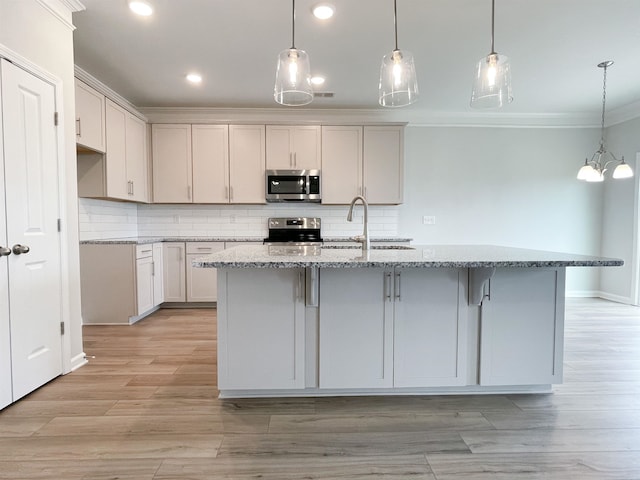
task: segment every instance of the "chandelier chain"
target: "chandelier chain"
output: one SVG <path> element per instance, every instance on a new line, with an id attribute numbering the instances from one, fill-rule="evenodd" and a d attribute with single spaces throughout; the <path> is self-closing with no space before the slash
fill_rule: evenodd
<path id="1" fill-rule="evenodd" d="M 604 141 L 605 117 L 606 95 L 606 89 L 607 69 L 607 65 L 604 66 L 603 83 L 603 94 L 602 103 L 601 126 L 601 149 L 604 149 Z"/>

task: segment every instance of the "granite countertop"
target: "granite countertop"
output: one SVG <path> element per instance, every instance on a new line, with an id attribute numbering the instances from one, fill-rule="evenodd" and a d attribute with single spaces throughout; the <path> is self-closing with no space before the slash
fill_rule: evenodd
<path id="1" fill-rule="evenodd" d="M 619 259 L 487 245 L 425 245 L 397 246 L 384 249 L 372 249 L 364 253 L 360 247 L 353 248 L 327 245 L 320 247 L 255 246 L 240 246 L 194 260 L 193 265 L 197 267 L 236 268 L 285 268 L 308 267 L 337 268 L 370 267 L 412 267 L 457 268 L 500 267 L 552 267 L 583 266 L 623 266 L 623 261 Z"/>
<path id="2" fill-rule="evenodd" d="M 153 237 L 129 237 L 104 239 L 82 240 L 79 244 L 134 244 L 139 245 L 162 242 L 259 242 L 263 242 L 264 237 L 175 237 L 151 236 Z M 410 242 L 412 238 L 394 237 L 377 237 L 371 239 L 371 242 L 404 243 Z M 354 242 L 348 237 L 325 237 L 324 241 L 328 243 L 339 242 Z"/>

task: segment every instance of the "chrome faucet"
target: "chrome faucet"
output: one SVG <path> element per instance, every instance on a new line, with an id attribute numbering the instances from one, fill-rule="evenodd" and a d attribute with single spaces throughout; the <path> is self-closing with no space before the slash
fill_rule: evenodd
<path id="1" fill-rule="evenodd" d="M 364 210 L 364 217 L 363 234 L 356 236 L 350 238 L 353 240 L 362 243 L 362 250 L 370 250 L 370 243 L 368 227 L 368 204 L 363 196 L 358 195 L 351 202 L 347 218 L 347 221 L 351 222 L 353 218 L 353 209 L 355 204 L 359 199 L 362 202 Z"/>

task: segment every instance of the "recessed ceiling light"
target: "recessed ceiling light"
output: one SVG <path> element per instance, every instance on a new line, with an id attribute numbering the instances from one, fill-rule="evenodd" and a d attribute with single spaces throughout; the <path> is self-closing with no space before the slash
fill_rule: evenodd
<path id="1" fill-rule="evenodd" d="M 202 77 L 200 74 L 194 73 L 189 73 L 186 77 L 186 79 L 190 82 L 194 84 L 198 84 L 202 82 Z"/>
<path id="2" fill-rule="evenodd" d="M 151 5 L 147 2 L 143 0 L 132 0 L 128 2 L 129 4 L 129 8 L 135 13 L 142 16 L 149 16 L 153 14 L 153 9 Z"/>
<path id="3" fill-rule="evenodd" d="M 314 16 L 319 19 L 324 20 L 331 18 L 335 12 L 335 8 L 333 5 L 326 3 L 321 3 L 313 6 L 312 11 Z"/>
<path id="4" fill-rule="evenodd" d="M 311 83 L 314 85 L 318 86 L 324 84 L 325 81 L 325 77 L 321 76 L 314 76 L 312 77 L 311 78 Z"/>

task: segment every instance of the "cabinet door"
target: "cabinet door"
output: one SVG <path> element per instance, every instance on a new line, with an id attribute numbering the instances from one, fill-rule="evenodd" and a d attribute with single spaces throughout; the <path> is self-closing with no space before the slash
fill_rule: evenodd
<path id="1" fill-rule="evenodd" d="M 144 202 L 148 202 L 148 193 L 147 188 L 148 184 L 147 139 L 146 123 L 129 112 L 126 113 L 126 167 L 128 191 L 130 200 Z"/>
<path id="2" fill-rule="evenodd" d="M 467 269 L 411 269 L 394 270 L 394 387 L 420 387 L 464 385 L 466 381 L 466 334 L 467 306 L 463 288 L 467 282 Z"/>
<path id="3" fill-rule="evenodd" d="M 322 204 L 349 204 L 354 197 L 362 193 L 362 179 L 363 145 L 362 134 L 363 130 L 361 126 L 322 126 Z"/>
<path id="4" fill-rule="evenodd" d="M 218 304 L 218 385 L 220 390 L 249 389 L 304 389 L 304 344 L 305 340 L 304 269 L 241 269 L 219 269 L 220 297 Z"/>
<path id="5" fill-rule="evenodd" d="M 147 257 L 136 260 L 136 277 L 137 311 L 137 315 L 141 315 L 154 307 L 153 288 L 153 259 L 152 255 Z"/>
<path id="6" fill-rule="evenodd" d="M 224 243 L 220 242 L 190 242 L 186 244 L 187 252 L 186 279 L 187 298 L 187 302 L 211 302 L 217 300 L 217 269 L 213 268 L 201 268 L 193 267 L 192 263 L 194 259 L 213 253 L 220 251 L 224 249 Z"/>
<path id="7" fill-rule="evenodd" d="M 562 382 L 565 268 L 498 269 L 489 282 L 489 296 L 484 299 L 481 308 L 480 374 L 480 385 L 538 385 Z"/>
<path id="8" fill-rule="evenodd" d="M 230 203 L 262 204 L 266 203 L 265 196 L 265 125 L 229 125 L 230 182 Z"/>
<path id="9" fill-rule="evenodd" d="M 320 169 L 321 159 L 321 131 L 320 126 L 300 126 L 296 127 L 292 127 L 293 132 L 292 139 L 293 169 Z"/>
<path id="10" fill-rule="evenodd" d="M 292 139 L 292 132 L 290 126 L 280 126 L 266 125 L 266 169 L 294 169 L 293 157 L 291 149 Z"/>
<path id="11" fill-rule="evenodd" d="M 279 126 L 267 125 L 266 130 L 266 160 L 268 169 L 319 169 L 321 161 L 321 131 L 319 126 Z"/>
<path id="12" fill-rule="evenodd" d="M 192 125 L 193 186 L 193 203 L 229 203 L 229 162 L 228 125 Z"/>
<path id="13" fill-rule="evenodd" d="M 393 386 L 393 301 L 391 293 L 391 271 L 378 268 L 322 269 L 320 273 L 319 338 L 319 388 L 376 388 Z"/>
<path id="14" fill-rule="evenodd" d="M 152 129 L 153 184 L 153 203 L 192 203 L 192 170 L 191 125 L 175 124 L 153 124 Z"/>
<path id="15" fill-rule="evenodd" d="M 75 84 L 76 124 L 76 143 L 81 146 L 100 152 L 105 152 L 105 96 L 95 90 L 84 83 L 76 79 Z"/>
<path id="16" fill-rule="evenodd" d="M 160 305 L 164 301 L 164 297 L 163 258 L 163 243 L 155 243 L 153 246 L 153 251 L 152 255 L 153 261 L 153 300 L 154 306 Z"/>
<path id="17" fill-rule="evenodd" d="M 163 244 L 163 270 L 164 292 L 164 302 L 186 302 L 185 279 L 185 244 L 181 242 L 169 242 Z"/>
<path id="18" fill-rule="evenodd" d="M 123 109 L 107 98 L 106 103 L 106 144 L 107 148 L 106 157 L 106 188 L 108 197 L 113 198 L 126 200 L 130 200 L 130 190 L 127 176 L 126 155 L 126 118 L 128 113 Z"/>
<path id="19" fill-rule="evenodd" d="M 364 126 L 364 164 L 363 171 L 365 196 L 370 204 L 400 204 L 403 200 L 403 170 L 404 128 L 400 126 Z"/>

